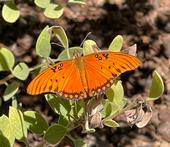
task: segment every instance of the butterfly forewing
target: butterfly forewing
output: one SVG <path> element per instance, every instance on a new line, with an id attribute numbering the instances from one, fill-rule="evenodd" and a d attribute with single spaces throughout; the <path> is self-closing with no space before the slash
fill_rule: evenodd
<path id="1" fill-rule="evenodd" d="M 55 64 L 57 65 L 52 65 L 52 66 L 46 69 L 41 73 L 34 78 L 29 85 L 27 89 L 27 92 L 30 94 L 35 95 L 43 93 L 51 92 L 55 92 L 57 93 L 62 90 L 62 86 L 64 85 L 64 82 L 66 78 L 69 74 L 69 70 L 65 70 L 68 69 L 73 66 L 73 64 L 72 60 L 68 60 L 70 61 L 66 61 Z"/>
<path id="2" fill-rule="evenodd" d="M 117 77 L 122 73 L 130 70 L 134 70 L 136 68 L 140 65 L 140 62 L 138 58 L 134 56 L 123 53 L 117 52 L 99 52 L 101 53 L 97 53 L 89 55 L 84 57 L 84 61 L 86 73 L 87 81 L 89 89 L 89 95 L 95 95 L 100 94 L 104 92 L 109 88 L 110 88 L 113 83 L 115 78 Z"/>

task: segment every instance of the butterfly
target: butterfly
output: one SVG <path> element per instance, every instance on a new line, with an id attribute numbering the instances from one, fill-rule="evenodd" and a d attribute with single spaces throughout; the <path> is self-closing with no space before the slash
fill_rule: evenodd
<path id="1" fill-rule="evenodd" d="M 122 52 L 101 51 L 97 52 L 87 55 L 83 56 L 76 56 L 72 59 L 67 60 L 59 62 L 51 66 L 40 73 L 31 81 L 27 88 L 27 93 L 32 95 L 36 95 L 44 93 L 54 93 L 67 99 L 72 100 L 78 100 L 99 95 L 103 93 L 111 87 L 117 77 L 122 73 L 132 70 L 136 69 L 140 64 L 140 60 L 135 56 L 127 54 Z"/>

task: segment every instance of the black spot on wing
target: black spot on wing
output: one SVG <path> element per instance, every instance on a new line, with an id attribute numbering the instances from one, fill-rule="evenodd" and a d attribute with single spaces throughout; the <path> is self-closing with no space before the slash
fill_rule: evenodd
<path id="1" fill-rule="evenodd" d="M 117 76 L 117 74 L 113 73 L 112 72 L 112 75 L 115 79 Z"/>
<path id="2" fill-rule="evenodd" d="M 95 56 L 98 60 L 102 60 L 102 56 L 98 55 L 100 54 L 95 54 Z"/>
<path id="3" fill-rule="evenodd" d="M 114 68 L 120 73 L 121 73 L 121 70 L 118 68 Z"/>
<path id="4" fill-rule="evenodd" d="M 114 82 L 114 80 L 115 79 L 111 78 L 108 80 L 103 84 L 99 86 L 94 89 L 91 89 L 91 91 L 89 91 L 89 95 L 92 96 L 90 97 L 102 94 L 110 88 Z"/>

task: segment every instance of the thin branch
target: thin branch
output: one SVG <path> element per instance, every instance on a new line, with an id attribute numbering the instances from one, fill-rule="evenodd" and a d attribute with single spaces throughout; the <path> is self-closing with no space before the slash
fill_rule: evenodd
<path id="1" fill-rule="evenodd" d="M 11 74 L 9 74 L 9 75 L 4 78 L 5 79 L 0 80 L 0 85 L 2 85 L 8 81 L 9 80 L 15 77 Z"/>
<path id="2" fill-rule="evenodd" d="M 128 110 L 129 110 L 135 107 L 139 104 L 138 101 L 134 101 L 131 103 L 129 103 L 129 105 L 123 109 L 114 114 L 109 116 L 104 119 L 103 120 L 103 121 L 107 119 L 112 119 L 121 114 Z"/>

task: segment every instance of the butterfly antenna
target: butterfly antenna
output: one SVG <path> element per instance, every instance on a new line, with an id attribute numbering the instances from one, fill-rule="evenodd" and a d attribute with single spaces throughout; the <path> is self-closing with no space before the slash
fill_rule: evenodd
<path id="1" fill-rule="evenodd" d="M 88 34 L 87 32 L 87 34 L 83 40 L 80 45 L 81 48 L 83 44 L 87 38 L 91 33 L 90 31 Z"/>
<path id="2" fill-rule="evenodd" d="M 51 65 L 55 65 L 55 63 L 49 56 L 47 59 L 47 62 Z"/>
<path id="3" fill-rule="evenodd" d="M 50 43 L 53 44 L 54 44 L 63 48 L 64 48 L 61 44 L 53 42 Z"/>

